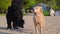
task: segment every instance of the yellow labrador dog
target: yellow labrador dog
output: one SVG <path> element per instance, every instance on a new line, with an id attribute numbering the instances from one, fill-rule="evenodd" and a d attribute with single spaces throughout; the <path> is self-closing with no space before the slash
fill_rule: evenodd
<path id="1" fill-rule="evenodd" d="M 40 6 L 36 6 L 33 8 L 34 10 L 33 14 L 34 12 L 34 17 L 33 17 L 35 28 L 36 32 L 34 33 L 39 34 L 44 34 L 44 30 L 45 20 L 43 13 L 42 7 Z"/>

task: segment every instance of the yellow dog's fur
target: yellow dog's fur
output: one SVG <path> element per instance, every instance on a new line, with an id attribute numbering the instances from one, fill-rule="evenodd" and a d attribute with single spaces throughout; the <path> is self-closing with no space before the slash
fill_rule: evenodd
<path id="1" fill-rule="evenodd" d="M 43 13 L 42 7 L 38 6 L 34 7 L 34 23 L 36 32 L 34 33 L 39 34 L 44 34 L 44 29 L 45 19 Z"/>

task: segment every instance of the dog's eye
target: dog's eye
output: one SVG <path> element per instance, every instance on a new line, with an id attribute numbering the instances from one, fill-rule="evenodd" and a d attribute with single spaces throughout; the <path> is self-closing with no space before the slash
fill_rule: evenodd
<path id="1" fill-rule="evenodd" d="M 38 9 L 37 7 L 36 9 Z"/>

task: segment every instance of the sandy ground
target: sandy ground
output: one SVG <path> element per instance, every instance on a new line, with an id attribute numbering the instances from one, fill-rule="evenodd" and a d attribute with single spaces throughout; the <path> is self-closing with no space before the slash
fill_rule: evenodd
<path id="1" fill-rule="evenodd" d="M 33 17 L 31 16 L 24 16 L 25 24 L 23 29 L 21 28 L 17 29 L 13 29 L 9 30 L 9 28 L 7 31 L 6 26 L 7 26 L 6 21 L 6 17 L 4 16 L 0 16 L 0 34 L 35 34 L 35 29 L 34 28 Z M 45 34 L 60 34 L 60 16 L 45 16 Z"/>

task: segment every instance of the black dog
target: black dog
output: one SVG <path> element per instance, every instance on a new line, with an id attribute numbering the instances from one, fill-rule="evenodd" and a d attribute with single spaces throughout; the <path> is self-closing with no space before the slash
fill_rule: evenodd
<path id="1" fill-rule="evenodd" d="M 19 27 L 24 28 L 24 24 L 23 15 L 20 10 L 20 13 L 19 11 L 15 11 L 17 10 L 13 8 L 15 7 L 9 6 L 8 9 L 8 13 L 6 14 L 7 24 L 7 29 L 11 29 L 11 22 L 13 22 L 13 28 L 16 29 L 18 28 L 16 27 Z"/>
<path id="2" fill-rule="evenodd" d="M 12 1 L 12 5 L 14 8 L 15 13 L 14 11 L 15 15 L 16 13 L 15 17 L 18 19 L 16 19 L 17 23 L 16 22 L 17 27 L 21 27 L 24 28 L 24 24 L 23 15 L 22 11 L 23 13 L 22 9 L 23 7 L 22 0 L 14 0 Z"/>
<path id="3" fill-rule="evenodd" d="M 11 6 L 9 6 L 8 9 L 8 13 L 6 14 L 7 24 L 7 29 L 11 29 L 11 22 L 13 22 L 13 28 L 17 29 L 17 24 L 16 26 L 17 20 L 16 22 L 17 18 L 15 15 L 16 15 L 14 12 L 14 8 Z"/>
<path id="4" fill-rule="evenodd" d="M 17 25 L 19 27 L 24 28 L 24 20 L 22 19 L 23 20 L 18 20 Z"/>
<path id="5" fill-rule="evenodd" d="M 17 10 L 15 13 L 17 14 L 17 26 L 23 28 L 24 28 L 24 25 L 25 21 L 23 19 L 23 14 L 21 10 Z"/>

